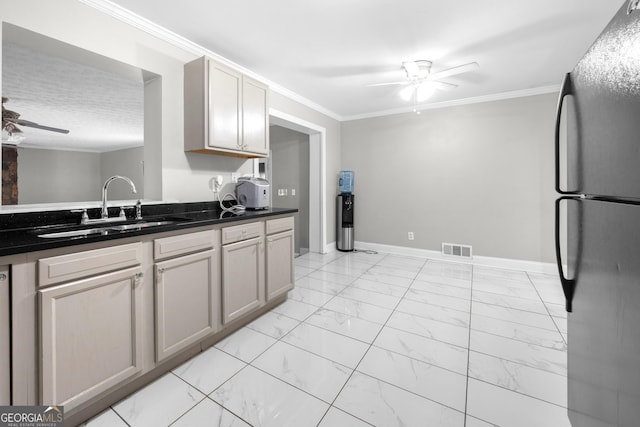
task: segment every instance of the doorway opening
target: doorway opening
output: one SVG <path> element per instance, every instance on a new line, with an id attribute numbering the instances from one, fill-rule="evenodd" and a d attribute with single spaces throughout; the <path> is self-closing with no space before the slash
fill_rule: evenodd
<path id="1" fill-rule="evenodd" d="M 308 214 L 308 251 L 316 253 L 326 253 L 326 196 L 325 192 L 326 172 L 325 162 L 326 152 L 326 132 L 325 128 L 291 115 L 274 109 L 270 109 L 270 125 L 278 126 L 284 132 L 290 130 L 308 136 L 308 180 L 305 176 L 305 188 L 295 188 L 298 195 L 300 191 L 307 191 L 308 199 L 304 198 L 305 207 Z M 266 165 L 266 176 L 270 176 L 271 180 L 279 181 L 273 174 L 276 167 L 273 162 L 271 155 Z M 277 196 L 278 187 L 271 184 L 272 206 L 279 206 L 278 198 L 284 199 L 288 196 Z M 257 161 L 254 167 L 255 174 L 259 173 L 261 167 Z M 292 188 L 281 185 L 283 191 L 287 187 L 289 196 Z"/>
<path id="2" fill-rule="evenodd" d="M 269 129 L 270 147 L 269 161 L 267 169 L 267 175 L 272 191 L 270 192 L 273 206 L 299 209 L 294 215 L 295 225 L 294 252 L 296 257 L 309 252 L 309 139 L 309 135 L 277 125 L 271 124 Z"/>

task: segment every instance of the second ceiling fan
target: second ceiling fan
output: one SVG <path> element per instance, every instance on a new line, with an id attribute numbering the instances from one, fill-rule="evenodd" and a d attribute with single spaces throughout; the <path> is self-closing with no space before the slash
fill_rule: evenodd
<path id="1" fill-rule="evenodd" d="M 469 63 L 432 73 L 432 62 L 427 60 L 418 60 L 403 62 L 402 66 L 405 71 L 408 80 L 405 81 L 373 84 L 367 86 L 406 85 L 408 86 L 400 91 L 400 96 L 407 101 L 413 100 L 418 103 L 426 100 L 436 90 L 448 90 L 456 88 L 457 85 L 441 81 L 440 80 L 448 77 L 468 72 L 479 68 L 479 64 L 475 62 Z"/>
<path id="2" fill-rule="evenodd" d="M 4 104 L 10 100 L 6 97 L 2 97 L 2 130 L 4 130 L 11 136 L 22 133 L 22 130 L 17 126 L 22 126 L 40 129 L 59 133 L 68 134 L 69 130 L 46 126 L 31 121 L 25 120 L 20 118 L 20 114 L 14 111 L 9 110 L 5 108 Z"/>

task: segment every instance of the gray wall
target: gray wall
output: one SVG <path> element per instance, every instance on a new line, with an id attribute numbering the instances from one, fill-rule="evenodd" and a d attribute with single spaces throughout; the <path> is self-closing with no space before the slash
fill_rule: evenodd
<path id="1" fill-rule="evenodd" d="M 295 215 L 295 251 L 300 254 L 302 249 L 308 250 L 309 246 L 309 136 L 293 130 L 274 125 L 270 126 L 271 172 L 271 184 L 273 207 L 295 208 L 300 211 Z M 288 189 L 288 196 L 278 196 L 277 189 Z M 295 197 L 291 193 L 292 188 L 296 190 Z"/>
<path id="2" fill-rule="evenodd" d="M 144 198 L 144 182 L 143 173 L 144 147 L 138 147 L 134 148 L 126 149 L 102 153 L 100 156 L 101 164 L 101 182 L 103 183 L 110 177 L 116 175 L 123 175 L 128 177 L 135 183 L 137 194 L 132 194 L 129 185 L 123 181 L 115 181 L 110 184 L 108 192 L 109 200 L 131 200 Z"/>
<path id="3" fill-rule="evenodd" d="M 342 168 L 355 170 L 356 218 L 355 232 L 356 240 L 361 241 L 440 251 L 442 242 L 472 245 L 475 255 L 545 262 L 553 262 L 553 203 L 555 196 L 553 184 L 553 133 L 556 93 L 536 96 L 423 111 L 420 115 L 411 113 L 352 121 L 342 123 Z M 415 232 L 415 241 L 408 241 L 407 231 Z"/>
<path id="4" fill-rule="evenodd" d="M 139 194 L 133 195 L 125 182 L 115 182 L 109 186 L 109 200 L 132 200 L 143 197 L 144 191 L 142 164 L 144 153 L 143 147 L 100 153 L 53 150 L 22 148 L 18 147 L 18 183 L 20 204 L 33 204 L 67 202 L 97 201 L 101 199 L 101 188 L 108 177 L 115 175 L 125 175 L 132 179 Z"/>
<path id="5" fill-rule="evenodd" d="M 101 195 L 100 190 L 102 184 L 100 180 L 100 154 L 96 153 L 22 148 L 18 148 L 18 200 L 19 204 L 67 202 L 94 200 L 100 200 Z"/>

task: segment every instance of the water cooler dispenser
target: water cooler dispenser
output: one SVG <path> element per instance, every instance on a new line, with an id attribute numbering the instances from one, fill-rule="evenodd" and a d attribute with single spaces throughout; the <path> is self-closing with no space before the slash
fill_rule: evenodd
<path id="1" fill-rule="evenodd" d="M 339 251 L 354 251 L 354 197 L 353 193 L 354 171 L 341 171 L 339 181 L 340 193 L 337 197 L 337 214 L 336 225 L 337 229 L 336 244 Z"/>

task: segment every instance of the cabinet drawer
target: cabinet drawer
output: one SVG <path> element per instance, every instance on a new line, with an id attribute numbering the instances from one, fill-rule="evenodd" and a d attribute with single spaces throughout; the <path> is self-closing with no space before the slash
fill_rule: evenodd
<path id="1" fill-rule="evenodd" d="M 236 242 L 252 238 L 259 237 L 263 235 L 263 222 L 254 222 L 252 223 L 244 224 L 230 227 L 226 227 L 222 229 L 222 245 Z"/>
<path id="2" fill-rule="evenodd" d="M 282 218 L 270 220 L 266 220 L 266 234 L 272 234 L 284 231 L 291 230 L 294 228 L 294 217 L 285 217 L 287 218 Z"/>
<path id="3" fill-rule="evenodd" d="M 38 263 L 39 285 L 41 287 L 72 280 L 135 266 L 140 265 L 142 261 L 142 247 L 141 243 L 128 244 L 53 257 L 40 259 Z"/>
<path id="4" fill-rule="evenodd" d="M 215 245 L 215 230 L 208 230 L 206 231 L 198 232 L 158 239 L 154 240 L 154 260 L 160 260 L 176 256 L 213 248 Z"/>

